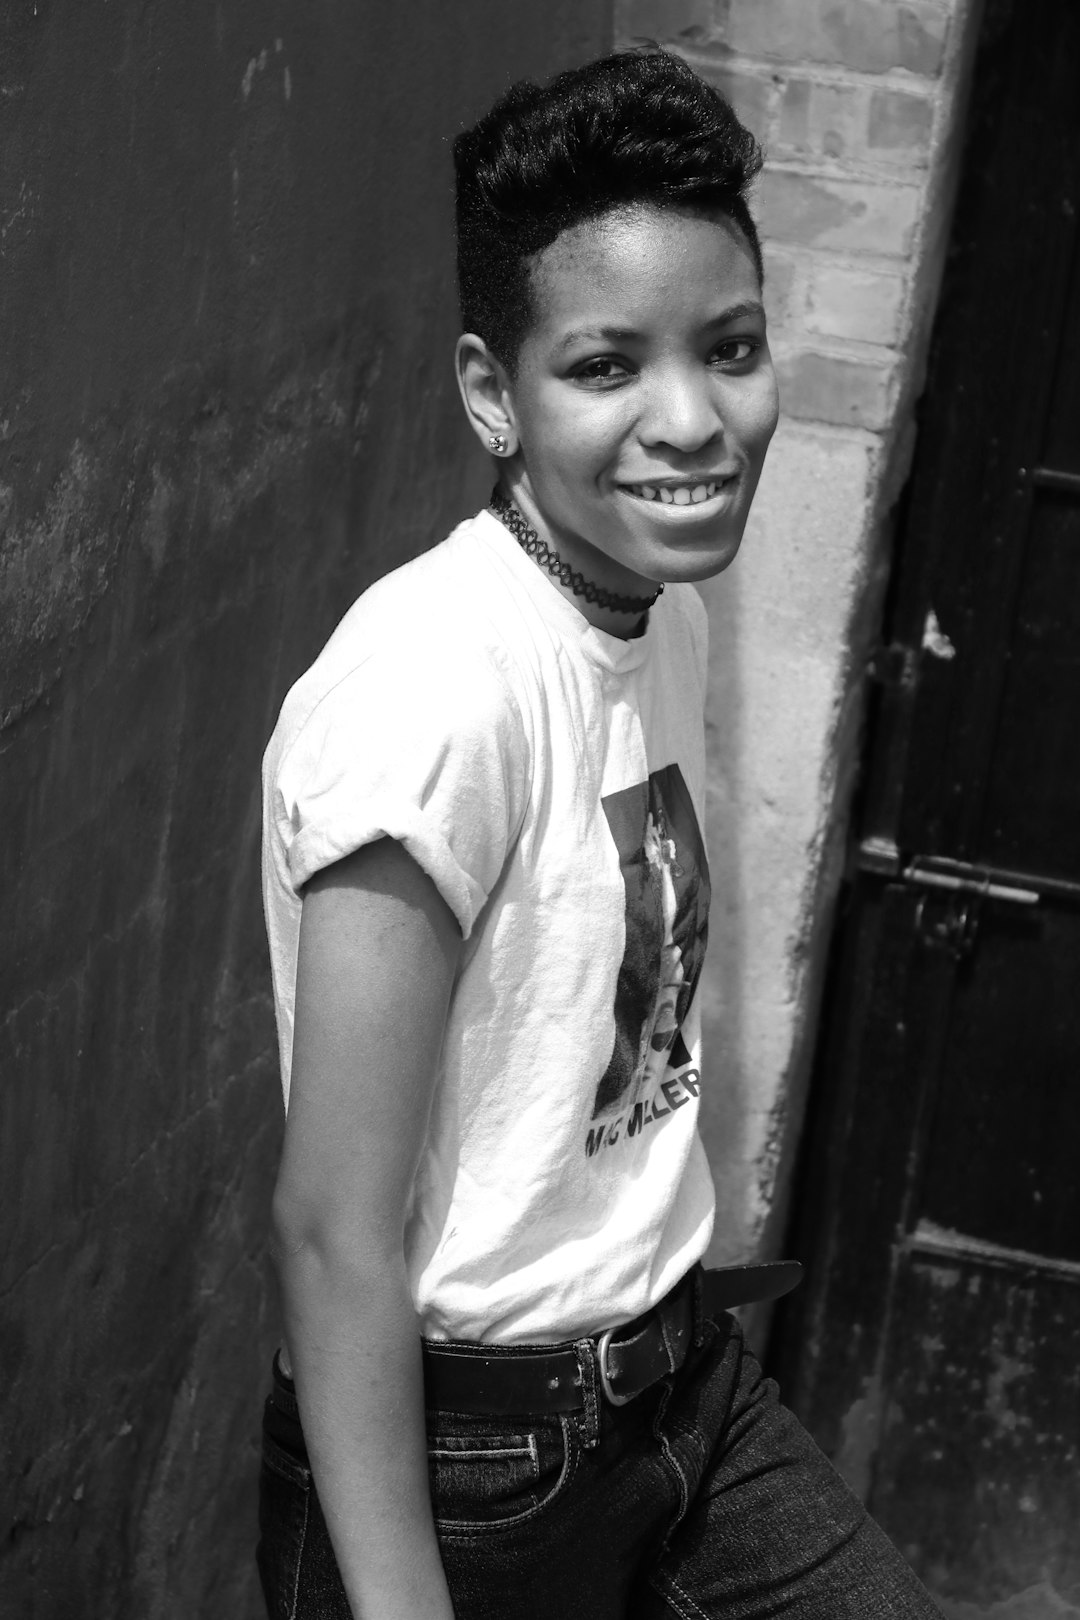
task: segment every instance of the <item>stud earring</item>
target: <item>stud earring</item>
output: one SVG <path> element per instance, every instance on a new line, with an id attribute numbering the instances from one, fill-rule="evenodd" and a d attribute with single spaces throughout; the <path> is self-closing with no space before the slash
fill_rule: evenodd
<path id="1" fill-rule="evenodd" d="M 488 448 L 493 454 L 500 455 L 504 455 L 508 452 L 509 444 L 507 436 L 500 433 L 490 435 L 488 441 Z"/>

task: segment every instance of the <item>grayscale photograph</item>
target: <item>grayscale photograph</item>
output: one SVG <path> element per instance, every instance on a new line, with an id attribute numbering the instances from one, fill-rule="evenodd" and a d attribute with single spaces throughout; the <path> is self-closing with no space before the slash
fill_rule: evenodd
<path id="1" fill-rule="evenodd" d="M 1057 0 L 0 0 L 0 1620 L 1080 1620 L 1080 3 Z"/>

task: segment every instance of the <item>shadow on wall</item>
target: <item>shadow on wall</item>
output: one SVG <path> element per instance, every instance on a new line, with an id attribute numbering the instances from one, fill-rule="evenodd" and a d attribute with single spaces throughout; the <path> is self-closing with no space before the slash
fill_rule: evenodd
<path id="1" fill-rule="evenodd" d="M 4 1453 L 13 1496 L 2 1572 L 5 1612 L 57 1620 L 259 1615 L 252 1560 L 257 1416 L 273 1330 L 263 1235 L 280 1131 L 276 1057 L 258 887 L 258 763 L 282 696 L 354 595 L 380 573 L 441 537 L 477 492 L 453 383 L 449 137 L 515 75 L 543 74 L 608 46 L 609 7 L 597 3 L 366 8 L 332 0 L 315 11 L 292 0 L 196 9 L 118 0 L 108 7 L 8 5 L 0 22 L 0 150 L 15 187 L 0 212 L 0 341 L 7 385 L 0 413 L 0 586 L 6 626 L 0 653 L 0 881 L 7 905 L 0 970 L 1 1373 L 5 1384 Z"/>

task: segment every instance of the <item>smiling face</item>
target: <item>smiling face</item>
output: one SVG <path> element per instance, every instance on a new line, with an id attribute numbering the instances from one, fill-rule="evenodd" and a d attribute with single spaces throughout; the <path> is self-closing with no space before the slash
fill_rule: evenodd
<path id="1" fill-rule="evenodd" d="M 661 582 L 703 579 L 724 569 L 736 554 L 777 416 L 777 397 L 754 258 L 740 230 L 725 214 L 707 218 L 639 204 L 567 230 L 537 256 L 532 271 L 536 316 L 521 346 L 515 378 L 502 377 L 502 401 L 517 449 L 503 469 L 505 486 L 528 520 L 565 560 L 599 584 L 623 594 L 645 594 Z"/>

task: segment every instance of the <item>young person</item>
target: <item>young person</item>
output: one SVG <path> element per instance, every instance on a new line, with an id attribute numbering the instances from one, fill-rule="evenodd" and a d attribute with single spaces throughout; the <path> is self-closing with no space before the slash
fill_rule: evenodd
<path id="1" fill-rule="evenodd" d="M 706 941 L 709 883 L 703 839 L 705 615 L 691 583 L 722 571 L 736 554 L 777 415 L 761 298 L 761 254 L 745 197 L 760 155 L 724 101 L 675 58 L 656 51 L 611 56 L 539 86 L 517 84 L 455 148 L 463 327 L 456 363 L 466 413 L 498 469 L 493 505 L 363 595 L 288 697 L 265 759 L 265 895 L 288 1116 L 274 1217 L 286 1336 L 265 1418 L 260 1563 L 271 1616 L 320 1620 L 484 1620 L 488 1617 L 932 1616 L 931 1601 L 760 1376 L 726 1307 L 783 1291 L 793 1267 L 701 1271 L 713 1219 L 712 1183 L 696 1127 L 701 1072 L 696 992 Z"/>

